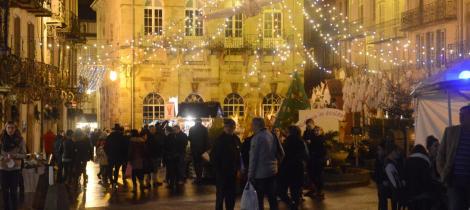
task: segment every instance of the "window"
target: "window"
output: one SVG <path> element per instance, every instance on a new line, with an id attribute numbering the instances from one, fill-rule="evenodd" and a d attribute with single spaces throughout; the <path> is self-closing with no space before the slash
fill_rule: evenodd
<path id="1" fill-rule="evenodd" d="M 243 27 L 243 16 L 242 14 L 238 14 L 236 15 L 226 19 L 226 26 L 225 33 L 225 37 L 234 37 L 238 38 L 242 37 Z"/>
<path id="2" fill-rule="evenodd" d="M 265 117 L 271 114 L 277 114 L 277 113 L 280 108 L 282 100 L 282 98 L 278 95 L 274 93 L 270 93 L 263 98 L 263 102 L 262 106 L 263 110 L 263 113 Z"/>
<path id="3" fill-rule="evenodd" d="M 33 59 L 35 59 L 35 47 L 36 41 L 35 43 L 34 29 L 34 25 L 32 23 L 28 23 L 27 27 L 28 35 L 27 33 L 28 41 L 28 58 Z"/>
<path id="4" fill-rule="evenodd" d="M 185 100 L 186 103 L 203 103 L 204 101 L 202 97 L 200 95 L 196 94 L 193 93 L 193 94 L 188 95 Z"/>
<path id="5" fill-rule="evenodd" d="M 243 117 L 244 115 L 244 101 L 242 97 L 239 94 L 235 93 L 230 93 L 224 100 L 223 109 L 225 117 L 226 116 L 238 116 Z"/>
<path id="6" fill-rule="evenodd" d="M 424 36 L 423 36 L 419 34 L 417 35 L 416 36 L 416 60 L 417 68 L 421 68 L 424 66 L 425 60 L 424 58 L 426 53 L 425 52 Z"/>
<path id="7" fill-rule="evenodd" d="M 265 12 L 264 15 L 264 37 L 267 38 L 278 38 L 282 36 L 282 16 L 281 12 L 269 11 L 271 12 Z"/>
<path id="8" fill-rule="evenodd" d="M 163 31 L 163 12 L 162 5 L 160 1 L 161 0 L 146 0 L 145 4 L 144 15 L 144 31 L 145 35 L 162 35 Z"/>
<path id="9" fill-rule="evenodd" d="M 15 17 L 14 22 L 14 33 L 13 38 L 14 54 L 18 56 L 22 55 L 21 54 L 21 21 L 19 17 Z"/>
<path id="10" fill-rule="evenodd" d="M 426 65 L 429 69 L 430 68 L 432 67 L 434 63 L 435 54 L 435 45 L 434 38 L 435 40 L 434 32 L 427 32 L 426 35 Z"/>
<path id="11" fill-rule="evenodd" d="M 436 62 L 438 66 L 439 67 L 443 67 L 441 66 L 445 65 L 446 55 L 445 51 L 446 41 L 446 33 L 445 29 L 438 29 L 436 33 Z"/>
<path id="12" fill-rule="evenodd" d="M 203 22 L 202 11 L 198 9 L 197 10 L 196 0 L 188 0 L 186 1 L 185 20 L 185 35 L 188 36 L 203 36 Z"/>
<path id="13" fill-rule="evenodd" d="M 154 121 L 158 119 L 164 119 L 164 100 L 159 94 L 155 93 L 151 93 L 145 97 L 143 104 L 143 123 L 145 124 L 149 124 Z"/>

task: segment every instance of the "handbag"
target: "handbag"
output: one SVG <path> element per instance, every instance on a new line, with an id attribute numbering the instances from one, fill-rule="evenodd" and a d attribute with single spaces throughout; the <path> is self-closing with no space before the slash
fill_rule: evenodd
<path id="1" fill-rule="evenodd" d="M 132 167 L 132 164 L 129 162 L 128 162 L 125 173 L 125 177 L 128 178 L 132 177 L 132 169 L 133 171 Z"/>
<path id="2" fill-rule="evenodd" d="M 247 183 L 243 192 L 241 200 L 241 210 L 259 210 L 259 205 L 258 200 L 257 193 L 254 187 L 251 183 L 252 182 L 247 182 Z"/>

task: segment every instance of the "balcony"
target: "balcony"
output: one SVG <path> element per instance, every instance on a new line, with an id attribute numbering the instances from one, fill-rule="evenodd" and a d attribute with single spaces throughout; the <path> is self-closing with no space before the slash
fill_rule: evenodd
<path id="1" fill-rule="evenodd" d="M 369 43 L 372 44 L 379 44 L 384 42 L 391 41 L 405 37 L 405 35 L 403 31 L 401 31 L 400 19 L 394 19 L 387 21 L 374 25 L 370 27 L 370 31 L 374 31 L 375 35 L 370 39 Z"/>
<path id="2" fill-rule="evenodd" d="M 11 0 L 11 7 L 17 7 L 23 9 L 33 14 L 38 17 L 51 17 L 52 15 L 52 9 L 51 0 Z"/>
<path id="3" fill-rule="evenodd" d="M 421 8 L 416 8 L 402 13 L 402 30 L 409 30 L 418 28 L 423 27 L 430 24 L 438 23 L 443 21 L 452 20 L 457 18 L 456 7 L 456 2 L 453 0 L 439 0 L 432 3 L 425 5 Z"/>
<path id="4" fill-rule="evenodd" d="M 462 41 L 464 42 L 460 42 L 448 44 L 447 51 L 447 59 L 446 57 L 447 64 L 451 64 L 461 60 L 470 58 L 470 41 Z"/>
<path id="5" fill-rule="evenodd" d="M 244 39 L 241 37 L 226 37 L 224 40 L 224 48 L 229 49 L 239 49 L 244 47 Z"/>
<path id="6" fill-rule="evenodd" d="M 67 13 L 68 18 L 66 21 L 66 27 L 60 30 L 59 33 L 65 37 L 68 41 L 79 42 L 77 43 L 82 43 L 86 41 L 85 38 L 84 34 L 81 33 L 80 28 L 80 22 L 77 15 L 72 12 Z"/>

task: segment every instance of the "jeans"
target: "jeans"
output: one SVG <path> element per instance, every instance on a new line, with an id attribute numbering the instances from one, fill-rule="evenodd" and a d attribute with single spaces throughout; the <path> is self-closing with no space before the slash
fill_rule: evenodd
<path id="1" fill-rule="evenodd" d="M 278 188 L 279 192 L 279 196 L 283 202 L 284 202 L 289 205 L 292 209 L 297 209 L 300 204 L 301 196 L 302 196 L 303 176 L 303 170 L 299 171 L 302 173 L 298 173 L 293 170 L 289 171 L 289 172 L 285 172 L 286 174 L 279 177 L 279 184 Z M 289 190 L 291 195 L 289 198 Z M 291 176 L 287 175 L 290 172 Z"/>
<path id="2" fill-rule="evenodd" d="M 144 171 L 143 169 L 133 169 L 132 172 L 132 179 L 134 190 L 135 191 L 137 191 L 137 178 L 139 181 L 140 187 L 143 188 Z"/>
<path id="3" fill-rule="evenodd" d="M 323 172 L 324 170 L 323 161 L 319 159 L 312 159 L 308 164 L 308 173 L 311 180 L 314 186 L 317 193 L 321 194 L 323 190 L 324 181 L 323 180 Z"/>
<path id="4" fill-rule="evenodd" d="M 458 176 L 453 176 L 450 181 L 447 193 L 448 194 L 449 204 L 449 210 L 468 210 L 470 207 L 470 177 Z"/>
<path id="5" fill-rule="evenodd" d="M 7 171 L 3 170 L 2 172 L 1 170 L 2 175 L 1 177 L 1 181 L 3 196 L 4 204 L 3 202 L 4 208 L 6 210 L 17 210 L 18 208 L 18 196 L 19 180 L 21 175 L 21 171 L 19 170 L 11 171 Z"/>
<path id="6" fill-rule="evenodd" d="M 177 184 L 179 180 L 179 158 L 178 158 L 172 157 L 174 158 L 168 158 L 166 162 L 167 174 L 167 179 L 168 183 L 171 187 L 175 187 Z"/>
<path id="7" fill-rule="evenodd" d="M 257 192 L 259 204 L 259 210 L 264 210 L 264 200 L 265 194 L 268 198 L 269 203 L 270 207 L 270 210 L 278 210 L 278 205 L 276 195 L 276 176 L 272 176 L 272 177 L 260 179 L 255 179 L 253 185 Z"/>

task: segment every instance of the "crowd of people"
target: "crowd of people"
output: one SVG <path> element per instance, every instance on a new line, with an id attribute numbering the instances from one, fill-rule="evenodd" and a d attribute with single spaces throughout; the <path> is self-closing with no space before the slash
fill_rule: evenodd
<path id="1" fill-rule="evenodd" d="M 277 210 L 279 200 L 287 204 L 290 209 L 298 209 L 305 195 L 319 200 L 324 199 L 323 189 L 323 172 L 327 154 L 320 128 L 316 127 L 311 119 L 306 121 L 307 128 L 302 135 L 300 128 L 293 125 L 283 129 L 275 128 L 271 130 L 267 128 L 263 118 L 254 118 L 251 124 L 251 135 L 242 141 L 236 133 L 236 122 L 225 118 L 223 132 L 213 141 L 209 141 L 208 130 L 198 118 L 187 136 L 178 125 L 170 126 L 168 122 L 159 123 L 136 130 L 125 131 L 118 123 L 111 131 L 104 130 L 88 131 L 79 129 L 60 132 L 56 135 L 48 132 L 44 135 L 46 151 L 52 155 L 57 171 L 57 181 L 70 186 L 79 186 L 81 179 L 85 185 L 88 178 L 86 171 L 87 162 L 94 160 L 100 167 L 98 175 L 101 185 L 116 190 L 121 186 L 128 187 L 125 179 L 131 178 L 133 192 L 143 191 L 165 184 L 157 179 L 159 169 L 166 168 L 165 182 L 167 187 L 174 190 L 191 178 L 188 162 L 192 162 L 195 174 L 194 184 L 202 184 L 205 176 L 209 173 L 207 165 L 211 166 L 211 174 L 215 176 L 216 194 L 215 210 L 234 209 L 237 192 L 237 188 L 249 182 L 253 185 L 258 196 L 260 210 L 264 209 L 264 199 L 267 198 L 270 210 Z M 432 209 L 467 210 L 470 206 L 470 105 L 460 109 L 460 125 L 447 128 L 441 141 L 432 136 L 427 137 L 426 145 L 415 145 L 408 155 L 395 144 L 393 135 L 387 135 L 378 146 L 374 178 L 378 191 L 378 210 L 386 210 L 391 206 L 393 210 L 405 208 L 412 210 L 428 210 Z M 4 209 L 9 210 L 16 210 L 21 179 L 22 162 L 26 156 L 26 147 L 20 133 L 13 122 L 7 122 L 0 136 L 1 144 L 0 167 Z M 306 194 L 301 194 L 305 188 L 309 190 Z M 117 185 L 120 177 L 123 185 Z"/>
<path id="2" fill-rule="evenodd" d="M 406 208 L 410 210 L 468 210 L 470 207 L 470 105 L 460 108 L 460 124 L 446 128 L 442 138 L 440 141 L 434 136 L 427 137 L 426 141 L 426 145 L 416 145 L 411 149 L 410 154 L 406 157 L 405 152 L 398 147 L 394 142 L 393 135 L 389 134 L 381 143 L 378 147 L 374 178 L 377 185 L 378 192 L 379 210 L 386 210 L 390 208 L 394 210 Z"/>

